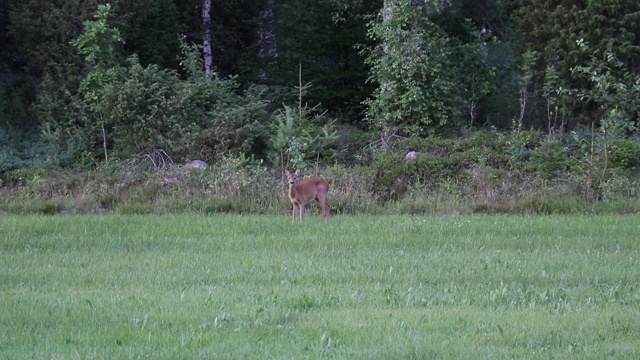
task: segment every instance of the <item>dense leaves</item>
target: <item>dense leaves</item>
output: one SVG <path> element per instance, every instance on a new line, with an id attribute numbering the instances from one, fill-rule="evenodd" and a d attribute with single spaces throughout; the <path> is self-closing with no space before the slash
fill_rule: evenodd
<path id="1" fill-rule="evenodd" d="M 62 166 L 108 163 L 108 155 L 125 160 L 150 149 L 161 149 L 177 159 L 200 158 L 213 161 L 228 153 L 275 159 L 273 152 L 292 156 L 314 153 L 325 160 L 334 160 L 336 133 L 322 126 L 333 123 L 381 136 L 401 135 L 405 137 L 456 136 L 485 127 L 520 130 L 532 128 L 549 136 L 590 133 L 603 143 L 602 152 L 608 166 L 615 162 L 630 170 L 639 161 L 633 157 L 640 109 L 640 4 L 634 0 L 575 1 L 555 0 L 444 0 L 359 0 L 346 2 L 335 0 L 211 0 L 210 25 L 215 75 L 209 80 L 204 76 L 198 47 L 204 36 L 201 0 L 83 1 L 8 0 L 0 2 L 0 130 L 7 143 L 0 169 L 21 167 L 27 153 L 39 153 L 36 148 L 53 148 L 52 164 Z M 326 118 L 300 124 L 284 142 L 280 139 L 294 108 L 316 109 L 313 115 L 326 113 Z M 564 154 L 554 142 L 544 146 L 553 156 L 535 154 L 541 164 Z M 302 82 L 312 84 L 302 103 L 290 89 Z M 348 138 L 338 141 L 351 149 Z M 109 7 L 109 17 L 99 17 Z"/>
<path id="2" fill-rule="evenodd" d="M 585 66 L 590 63 L 596 67 L 605 62 L 609 54 L 620 60 L 621 66 L 612 70 L 611 75 L 620 80 L 625 72 L 639 73 L 640 67 L 637 60 L 640 55 L 640 3 L 634 0 L 587 0 L 583 1 L 533 0 L 503 0 L 504 5 L 518 31 L 513 35 L 521 38 L 516 44 L 519 51 L 530 51 L 536 55 L 532 70 L 531 90 L 539 93 L 544 82 L 548 94 L 552 95 L 559 110 L 566 114 L 565 122 L 571 129 L 579 124 L 588 124 L 599 120 L 598 103 L 570 95 L 572 91 L 589 91 L 593 86 L 587 73 L 571 71 L 577 67 Z M 592 52 L 584 52 L 581 46 L 582 42 L 590 44 Z M 545 109 L 542 107 L 532 110 L 539 115 Z M 591 62 L 593 53 L 598 57 L 598 63 Z"/>
<path id="3" fill-rule="evenodd" d="M 371 28 L 369 34 L 378 43 L 369 55 L 368 62 L 371 67 L 371 80 L 379 84 L 371 99 L 367 102 L 369 106 L 367 116 L 374 126 L 381 129 L 399 130 L 405 134 L 417 136 L 427 135 L 430 128 L 446 125 L 456 110 L 456 86 L 452 76 L 452 65 L 449 60 L 452 50 L 448 39 L 442 31 L 430 18 L 439 15 L 438 2 L 427 1 L 424 5 L 409 1 L 386 1 L 383 8 Z"/>

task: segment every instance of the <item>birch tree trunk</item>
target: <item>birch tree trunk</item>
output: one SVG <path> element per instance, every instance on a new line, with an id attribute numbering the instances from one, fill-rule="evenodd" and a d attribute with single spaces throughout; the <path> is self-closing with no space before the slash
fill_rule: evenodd
<path id="1" fill-rule="evenodd" d="M 383 4 L 382 19 L 382 25 L 385 30 L 390 31 L 394 25 L 392 24 L 394 13 L 396 10 L 397 4 L 397 0 L 385 0 Z M 380 92 L 382 97 L 386 96 L 393 91 L 393 83 L 385 78 L 381 78 L 377 80 L 380 82 Z M 391 50 L 391 46 L 389 38 L 382 38 L 382 56 L 386 57 L 390 56 Z"/>
<path id="2" fill-rule="evenodd" d="M 277 40 L 275 31 L 276 21 L 276 15 L 274 7 L 276 1 L 272 0 L 268 0 L 266 8 L 260 13 L 261 23 L 258 33 L 258 42 L 259 46 L 258 55 L 261 59 L 265 60 L 266 66 L 269 67 L 269 63 L 278 57 L 277 48 Z M 264 68 L 261 72 L 259 76 L 261 80 L 266 80 L 268 76 L 268 69 Z"/>
<path id="3" fill-rule="evenodd" d="M 211 0 L 203 0 L 203 8 L 202 12 L 203 20 L 204 33 L 203 40 L 203 51 L 205 71 L 207 78 L 211 77 L 213 70 L 213 58 L 211 40 Z"/>

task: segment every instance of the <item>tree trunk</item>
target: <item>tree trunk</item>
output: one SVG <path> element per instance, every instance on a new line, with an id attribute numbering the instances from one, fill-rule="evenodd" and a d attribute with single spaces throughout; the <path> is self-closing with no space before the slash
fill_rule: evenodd
<path id="1" fill-rule="evenodd" d="M 396 10 L 397 4 L 397 0 L 385 0 L 383 5 L 382 16 L 382 20 L 384 28 L 388 30 L 390 29 L 394 14 Z M 391 93 L 393 90 L 393 83 L 385 79 L 381 78 L 377 80 L 380 81 L 380 96 L 383 97 L 387 96 L 387 93 Z M 382 42 L 382 56 L 387 57 L 391 54 L 391 46 L 387 38 L 383 38 Z"/>
<path id="2" fill-rule="evenodd" d="M 203 47 L 203 51 L 205 71 L 206 76 L 210 78 L 213 71 L 213 58 L 211 40 L 211 0 L 203 0 L 203 8 L 202 12 L 203 20 L 204 34 Z"/>
<path id="3" fill-rule="evenodd" d="M 266 68 L 262 70 L 259 76 L 261 80 L 266 80 L 268 76 L 268 71 L 269 63 L 278 56 L 277 49 L 277 40 L 275 31 L 276 21 L 276 15 L 274 7 L 276 1 L 272 0 L 268 0 L 266 8 L 261 13 L 261 24 L 258 33 L 258 42 L 259 46 L 258 55 L 261 59 L 265 61 Z"/>
<path id="4" fill-rule="evenodd" d="M 109 159 L 107 145 L 106 131 L 105 130 L 104 121 L 102 125 L 103 144 L 103 148 L 105 159 L 105 163 L 108 167 L 109 163 Z"/>

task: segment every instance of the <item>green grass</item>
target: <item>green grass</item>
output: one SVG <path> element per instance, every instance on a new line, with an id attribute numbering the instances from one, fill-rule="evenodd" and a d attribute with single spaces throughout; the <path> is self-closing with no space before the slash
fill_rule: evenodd
<path id="1" fill-rule="evenodd" d="M 303 226 L 291 225 L 289 216 L 108 215 L 102 216 L 0 216 L 0 359 L 174 359 L 225 358 L 304 359 L 345 358 L 390 359 L 429 358 L 499 359 L 514 358 L 636 358 L 640 357 L 640 229 L 638 216 L 450 216 L 446 217 L 398 216 L 335 216 L 322 226 L 317 216 L 309 216 Z"/>

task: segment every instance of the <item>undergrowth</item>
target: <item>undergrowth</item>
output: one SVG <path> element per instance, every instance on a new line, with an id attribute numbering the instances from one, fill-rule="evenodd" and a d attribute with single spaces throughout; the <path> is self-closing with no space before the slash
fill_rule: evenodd
<path id="1" fill-rule="evenodd" d="M 322 176 L 330 183 L 329 200 L 333 214 L 542 214 L 596 213 L 640 214 L 640 179 L 638 169 L 640 149 L 635 143 L 627 142 L 624 161 L 606 155 L 592 144 L 586 149 L 570 138 L 562 140 L 546 138 L 537 133 L 502 134 L 488 131 L 475 133 L 464 139 L 425 139 L 388 142 L 386 148 L 368 147 L 356 161 L 344 164 L 323 165 L 319 163 L 304 172 L 303 177 Z M 286 196 L 287 184 L 282 169 L 269 166 L 261 161 L 240 156 L 226 156 L 205 169 L 193 169 L 178 165 L 154 169 L 132 168 L 129 161 L 87 171 L 48 170 L 44 168 L 25 168 L 2 173 L 0 180 L 0 211 L 7 213 L 73 214 L 104 213 L 138 214 L 187 213 L 287 214 L 291 206 Z M 309 203 L 308 210 L 317 214 L 317 206 Z M 409 152 L 415 153 L 413 159 L 404 159 Z"/>

